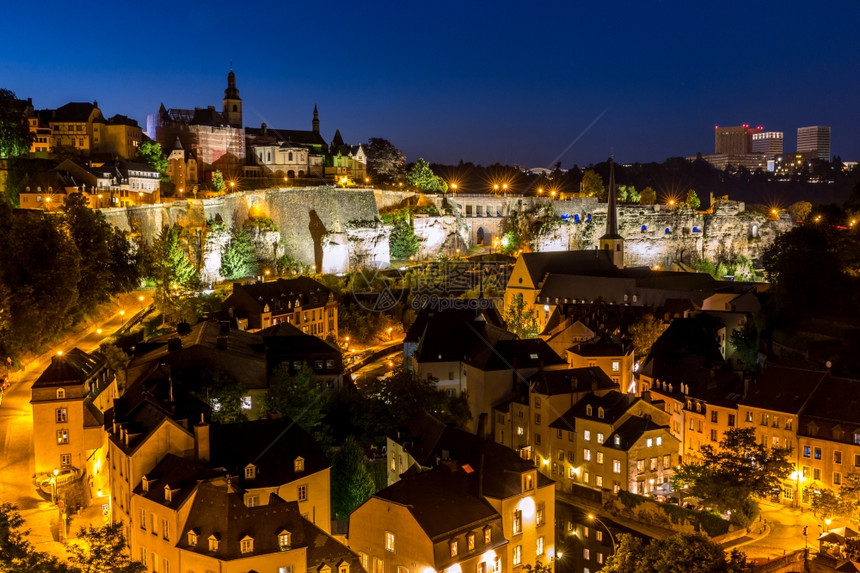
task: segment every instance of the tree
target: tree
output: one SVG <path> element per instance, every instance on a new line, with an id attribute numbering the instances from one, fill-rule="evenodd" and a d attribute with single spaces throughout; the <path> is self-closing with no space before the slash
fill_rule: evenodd
<path id="1" fill-rule="evenodd" d="M 223 176 L 220 170 L 216 170 L 212 175 L 211 180 L 211 185 L 214 191 L 219 192 L 223 191 L 226 187 Z"/>
<path id="2" fill-rule="evenodd" d="M 707 444 L 700 449 L 701 462 L 688 462 L 681 465 L 672 478 L 673 485 L 677 490 L 684 489 L 688 495 L 700 498 L 706 506 L 715 507 L 721 511 L 731 511 L 734 523 L 745 527 L 758 511 L 752 496 L 766 497 L 770 495 L 780 487 L 782 481 L 791 473 L 793 466 L 788 460 L 789 449 L 783 448 L 769 448 L 756 441 L 755 428 L 741 428 L 733 427 L 726 432 L 716 448 Z"/>
<path id="3" fill-rule="evenodd" d="M 701 202 L 696 192 L 691 188 L 687 193 L 685 203 L 688 207 L 694 210 L 698 210 L 701 206 Z"/>
<path id="4" fill-rule="evenodd" d="M 220 269 L 220 274 L 229 280 L 233 280 L 255 275 L 260 270 L 256 255 L 256 250 L 250 233 L 244 228 L 232 230 L 230 239 L 222 251 L 222 265 Z"/>
<path id="5" fill-rule="evenodd" d="M 315 435 L 319 441 L 326 441 L 323 431 L 322 409 L 324 404 L 322 387 L 310 367 L 306 364 L 296 374 L 291 374 L 287 363 L 282 363 L 274 371 L 271 383 L 264 401 L 264 407 L 268 413 L 277 413 L 290 418 L 306 431 Z"/>
<path id="6" fill-rule="evenodd" d="M 813 482 L 806 490 L 811 494 L 811 506 L 815 514 L 824 517 L 840 517 L 855 521 L 860 519 L 860 474 L 851 472 L 844 476 L 842 484 L 835 491 Z"/>
<path id="7" fill-rule="evenodd" d="M 640 204 L 645 205 L 652 205 L 656 203 L 656 198 L 657 198 L 655 190 L 649 186 L 644 188 L 640 194 Z"/>
<path id="8" fill-rule="evenodd" d="M 154 299 L 161 310 L 166 314 L 178 311 L 181 297 L 188 295 L 197 285 L 198 278 L 197 273 L 180 239 L 181 229 L 176 226 L 171 227 L 164 227 L 158 237 L 154 240 L 151 251 L 150 271 L 155 287 Z"/>
<path id="9" fill-rule="evenodd" d="M 653 345 L 667 327 L 663 321 L 656 319 L 653 315 L 649 314 L 642 317 L 640 321 L 634 324 L 629 327 L 629 333 L 633 340 L 634 347 L 638 356 L 642 358 L 648 355 Z"/>
<path id="10" fill-rule="evenodd" d="M 332 511 L 334 519 L 341 520 L 347 519 L 350 513 L 370 497 L 375 491 L 374 480 L 367 467 L 364 451 L 353 436 L 348 436 L 340 448 L 333 456 L 331 472 Z"/>
<path id="11" fill-rule="evenodd" d="M 799 201 L 789 206 L 787 210 L 793 217 L 797 221 L 804 221 L 812 211 L 812 204 L 807 201 Z"/>
<path id="12" fill-rule="evenodd" d="M 73 541 L 67 546 L 68 560 L 74 572 L 87 573 L 100 573 L 104 572 L 121 573 L 143 573 L 147 568 L 141 563 L 131 559 L 128 545 L 124 535 L 122 523 L 112 523 L 98 527 L 90 526 L 80 529 L 77 540 Z"/>
<path id="13" fill-rule="evenodd" d="M 389 239 L 391 258 L 405 260 L 418 252 L 420 243 L 414 231 L 414 227 L 408 221 L 401 218 L 396 218 Z"/>
<path id="14" fill-rule="evenodd" d="M 162 181 L 169 180 L 166 174 L 169 164 L 168 159 L 160 143 L 153 141 L 143 141 L 138 148 L 138 153 L 143 162 L 158 171 Z"/>
<path id="15" fill-rule="evenodd" d="M 27 538 L 30 530 L 23 529 L 24 521 L 15 505 L 3 502 L 0 506 L 0 570 L 6 572 L 25 573 L 29 572 L 60 573 L 69 573 L 69 568 L 55 558 L 44 553 L 39 552 L 34 549 Z"/>
<path id="16" fill-rule="evenodd" d="M 528 573 L 553 573 L 553 568 L 549 566 L 542 563 L 540 559 L 537 559 L 534 565 L 528 564 L 524 565 L 524 570 Z"/>
<path id="17" fill-rule="evenodd" d="M 419 158 L 406 175 L 406 180 L 408 184 L 423 192 L 446 192 L 448 188 L 447 183 L 433 172 L 429 165 L 423 158 Z"/>
<path id="18" fill-rule="evenodd" d="M 243 406 L 243 400 L 247 393 L 244 385 L 219 371 L 205 371 L 202 375 L 202 385 L 207 402 L 213 408 L 212 419 L 217 422 L 224 423 L 232 423 L 248 421 L 248 417 Z"/>
<path id="19" fill-rule="evenodd" d="M 4 159 L 27 155 L 30 149 L 31 135 L 25 113 L 27 102 L 18 99 L 13 91 L 5 89 L 0 89 L 0 159 Z"/>
<path id="20" fill-rule="evenodd" d="M 700 533 L 679 533 L 665 539 L 655 539 L 646 545 L 640 539 L 629 534 L 618 534 L 618 550 L 607 559 L 602 571 L 606 573 L 748 573 L 752 571 L 752 566 L 746 562 L 746 556 L 737 550 L 732 550 L 728 559 L 720 544 Z"/>
<path id="21" fill-rule="evenodd" d="M 730 337 L 730 342 L 738 354 L 744 365 L 744 370 L 749 371 L 755 369 L 757 360 L 759 339 L 759 333 L 752 321 L 748 321 L 743 328 L 733 330 Z"/>
<path id="22" fill-rule="evenodd" d="M 376 181 L 383 183 L 393 183 L 402 179 L 405 174 L 406 159 L 403 153 L 387 140 L 382 138 L 370 138 L 365 148 L 367 159 L 367 172 Z"/>
<path id="23" fill-rule="evenodd" d="M 522 294 L 519 293 L 514 295 L 506 308 L 503 316 L 507 329 L 521 338 L 533 338 L 537 337 L 539 330 L 536 315 L 533 308 L 527 308 Z"/>
<path id="24" fill-rule="evenodd" d="M 597 197 L 599 201 L 603 201 L 606 193 L 602 177 L 600 174 L 593 170 L 585 170 L 580 187 L 581 192 L 587 197 Z"/>

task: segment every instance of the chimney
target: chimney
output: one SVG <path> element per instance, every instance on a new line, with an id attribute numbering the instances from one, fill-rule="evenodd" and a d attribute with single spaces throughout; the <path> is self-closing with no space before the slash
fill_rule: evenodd
<path id="1" fill-rule="evenodd" d="M 195 444 L 195 452 L 197 460 L 201 462 L 208 462 L 210 459 L 210 441 L 209 424 L 206 423 L 204 419 L 204 415 L 201 411 L 200 418 L 200 423 L 194 426 Z"/>
<path id="2" fill-rule="evenodd" d="M 181 338 L 177 337 L 172 337 L 168 339 L 168 351 L 176 351 L 182 349 L 182 342 Z"/>
<path id="3" fill-rule="evenodd" d="M 263 136 L 267 136 L 267 125 L 265 122 L 261 124 L 261 128 L 262 134 Z"/>
<path id="4" fill-rule="evenodd" d="M 484 454 L 482 451 L 480 459 L 480 463 L 478 479 L 478 497 L 483 499 L 483 489 L 484 467 Z"/>
<path id="5" fill-rule="evenodd" d="M 651 395 L 650 390 L 644 390 L 646 391 L 642 391 L 641 396 L 642 400 L 648 403 L 651 403 L 652 399 Z"/>

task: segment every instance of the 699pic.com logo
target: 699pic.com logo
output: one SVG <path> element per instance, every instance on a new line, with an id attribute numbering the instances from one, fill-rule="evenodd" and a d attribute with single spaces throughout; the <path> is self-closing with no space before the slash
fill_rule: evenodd
<path id="1" fill-rule="evenodd" d="M 392 285 L 402 284 L 403 275 L 395 267 L 384 270 L 367 270 L 353 274 L 349 283 L 349 290 L 357 304 L 366 310 L 373 312 L 385 312 L 391 310 L 401 299 L 404 295 L 401 289 L 391 289 Z"/>

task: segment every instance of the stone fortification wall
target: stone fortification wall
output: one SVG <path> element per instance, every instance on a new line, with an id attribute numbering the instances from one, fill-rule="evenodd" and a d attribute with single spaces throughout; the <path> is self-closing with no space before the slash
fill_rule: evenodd
<path id="1" fill-rule="evenodd" d="M 341 272 L 364 265 L 385 266 L 389 263 L 387 232 L 379 223 L 375 192 L 368 189 L 337 189 L 333 187 L 308 187 L 242 191 L 210 199 L 175 201 L 169 203 L 102 210 L 108 222 L 121 229 L 138 234 L 149 242 L 166 226 L 178 225 L 190 229 L 199 229 L 202 236 L 209 220 L 220 219 L 228 229 L 240 227 L 251 217 L 271 219 L 278 227 L 280 236 L 258 234 L 255 238 L 261 260 L 286 253 L 302 263 Z M 220 251 L 223 247 L 224 238 L 211 241 L 202 238 L 193 250 L 199 249 L 197 259 L 210 280 L 216 280 L 215 270 L 220 267 Z M 345 239 L 335 238 L 325 240 L 330 235 L 344 235 Z M 332 261 L 323 260 L 326 253 Z M 365 227 L 373 231 L 362 232 Z M 344 252 L 338 252 L 338 245 Z"/>
<path id="2" fill-rule="evenodd" d="M 419 240 L 419 250 L 417 256 L 422 259 L 431 259 L 441 254 L 447 256 L 454 256 L 459 248 L 462 254 L 466 253 L 469 243 L 468 231 L 458 218 L 454 216 L 447 216 L 435 217 L 416 214 L 413 218 L 414 233 Z"/>

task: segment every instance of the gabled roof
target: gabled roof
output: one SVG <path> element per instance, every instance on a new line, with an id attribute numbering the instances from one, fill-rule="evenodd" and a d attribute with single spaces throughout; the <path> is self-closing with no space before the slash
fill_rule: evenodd
<path id="1" fill-rule="evenodd" d="M 860 380 L 833 377 L 826 373 L 819 385 L 812 392 L 812 396 L 803 411 L 803 417 L 815 417 L 821 426 L 824 420 L 843 425 L 843 430 L 849 433 L 860 433 Z"/>
<path id="2" fill-rule="evenodd" d="M 479 342 L 474 345 L 465 362 L 470 365 L 485 371 L 505 370 L 515 368 L 524 369 L 565 364 L 565 360 L 560 357 L 542 339 L 503 339 L 498 341 L 491 347 Z"/>
<path id="3" fill-rule="evenodd" d="M 267 419 L 231 424 L 211 424 L 210 429 L 210 466 L 226 468 L 228 474 L 239 476 L 238 483 L 246 489 L 280 486 L 326 469 L 331 465 L 316 440 L 291 419 L 285 417 L 277 419 Z M 244 478 L 244 468 L 250 464 L 256 466 L 255 478 L 249 479 Z M 294 462 L 297 457 L 304 458 L 304 470 L 296 473 Z"/>
<path id="4" fill-rule="evenodd" d="M 232 307 L 249 312 L 260 313 L 267 304 L 272 314 L 280 314 L 290 312 L 298 305 L 302 307 L 313 308 L 324 306 L 329 300 L 331 290 L 321 283 L 309 277 L 300 276 L 292 279 L 279 278 L 275 281 L 259 282 L 248 284 L 234 283 L 232 293 L 222 304 L 222 309 L 228 309 Z"/>
<path id="5" fill-rule="evenodd" d="M 516 339 L 515 335 L 485 319 L 485 313 L 467 309 L 461 310 L 428 311 L 423 322 L 423 329 L 416 338 L 420 341 L 416 353 L 416 358 L 419 363 L 479 360 L 482 356 L 486 361 L 488 355 L 498 341 Z M 413 339 L 420 324 L 410 330 L 409 338 Z"/>
<path id="6" fill-rule="evenodd" d="M 602 369 L 595 367 L 583 367 L 557 370 L 545 370 L 538 372 L 531 377 L 529 381 L 532 385 L 532 392 L 550 396 L 570 393 L 617 389 L 618 385 L 611 380 Z"/>
<path id="7" fill-rule="evenodd" d="M 479 528 L 501 520 L 500 515 L 486 500 L 477 495 L 478 470 L 472 468 L 469 474 L 462 466 L 453 468 L 441 467 L 431 470 L 405 475 L 396 483 L 376 493 L 374 497 L 393 502 L 406 507 L 429 538 L 434 540 L 452 535 L 466 527 Z"/>
<path id="8" fill-rule="evenodd" d="M 585 396 L 572 407 L 572 415 L 577 418 L 595 421 L 607 424 L 612 424 L 618 420 L 638 399 L 630 395 L 614 390 L 613 390 L 605 394 L 601 395 L 589 394 Z M 601 407 L 604 415 L 600 418 L 600 411 Z M 588 413 L 588 406 L 591 406 L 591 414 Z"/>
<path id="9" fill-rule="evenodd" d="M 571 347 L 568 351 L 584 357 L 616 357 L 625 356 L 632 351 L 632 346 L 616 336 L 606 334 L 597 339 L 590 341 L 581 343 Z"/>
<path id="10" fill-rule="evenodd" d="M 808 402 L 816 390 L 829 376 L 828 372 L 783 367 L 769 364 L 760 372 L 750 384 L 745 397 L 738 402 L 743 405 L 774 411 L 795 414 L 800 414 L 804 404 Z M 837 402 L 843 403 L 852 397 L 844 394 Z"/>
<path id="11" fill-rule="evenodd" d="M 96 102 L 71 102 L 54 110 L 50 117 L 50 121 L 57 122 L 88 122 L 93 110 L 97 108 Z"/>
<path id="12" fill-rule="evenodd" d="M 570 273 L 597 274 L 605 272 L 610 272 L 615 268 L 606 252 L 598 250 L 583 251 L 531 252 L 522 254 L 520 258 L 533 284 L 536 285 L 543 280 L 547 273 L 551 273 L 572 274 Z"/>
<path id="13" fill-rule="evenodd" d="M 257 332 L 262 338 L 267 351 L 274 351 L 280 354 L 287 352 L 291 354 L 335 354 L 340 355 L 341 351 L 330 343 L 317 337 L 306 333 L 289 323 L 283 322 L 273 326 Z"/>
<path id="14" fill-rule="evenodd" d="M 143 480 L 134 489 L 135 494 L 173 509 L 179 508 L 194 490 L 199 482 L 214 477 L 220 473 L 214 471 L 204 464 L 168 453 L 159 462 L 151 471 L 144 476 L 148 484 L 147 491 L 143 487 Z M 171 491 L 170 500 L 166 497 L 165 486 L 169 487 Z"/>
<path id="15" fill-rule="evenodd" d="M 631 447 L 645 434 L 650 431 L 664 430 L 668 433 L 669 427 L 655 423 L 649 416 L 630 416 L 613 432 L 609 436 L 604 443 L 607 447 L 618 450 L 626 451 Z M 620 438 L 616 446 L 616 437 Z"/>
<path id="16" fill-rule="evenodd" d="M 440 321 L 444 324 L 455 325 L 470 322 L 486 322 L 496 327 L 504 328 L 504 322 L 498 310 L 494 307 L 476 310 L 456 308 L 447 308 L 443 310 L 438 310 L 428 305 L 421 308 L 406 334 L 404 342 L 418 342 L 423 336 L 427 327 L 428 323 Z"/>
<path id="17" fill-rule="evenodd" d="M 50 364 L 33 384 L 31 388 L 77 385 L 82 384 L 99 369 L 105 364 L 105 357 L 99 353 L 88 354 L 78 348 L 74 348 L 65 354 L 52 356 Z"/>
<path id="18" fill-rule="evenodd" d="M 313 131 L 301 130 L 292 130 L 267 128 L 264 136 L 264 130 L 260 128 L 245 127 L 245 132 L 247 136 L 260 137 L 272 137 L 277 143 L 291 143 L 306 146 L 318 146 L 327 149 L 328 145 L 319 133 Z"/>

